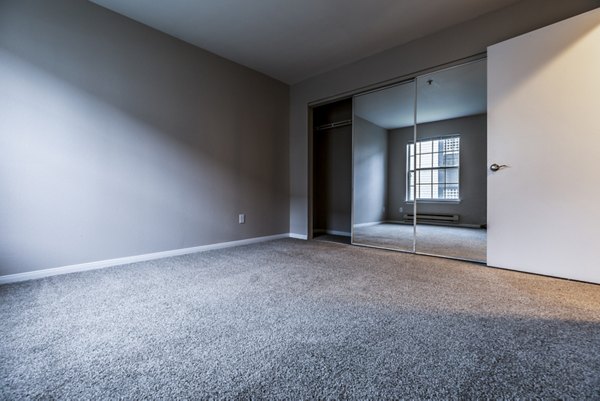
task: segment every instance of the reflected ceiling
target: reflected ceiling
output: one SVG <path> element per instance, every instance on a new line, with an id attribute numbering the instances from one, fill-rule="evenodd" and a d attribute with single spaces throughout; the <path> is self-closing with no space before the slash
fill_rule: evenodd
<path id="1" fill-rule="evenodd" d="M 423 123 L 456 118 L 485 113 L 487 109 L 486 70 L 486 61 L 484 60 L 456 67 L 422 76 L 417 79 L 417 92 L 418 96 L 417 123 Z M 415 84 L 411 82 L 355 97 L 354 110 L 356 115 L 386 129 L 400 128 L 413 125 L 414 117 L 414 108 Z"/>

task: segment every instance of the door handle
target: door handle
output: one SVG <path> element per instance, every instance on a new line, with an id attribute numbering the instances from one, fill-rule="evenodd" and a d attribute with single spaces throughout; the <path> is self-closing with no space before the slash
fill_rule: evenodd
<path id="1" fill-rule="evenodd" d="M 498 171 L 503 168 L 508 167 L 507 165 L 500 165 L 496 163 L 492 163 L 494 164 L 490 165 L 489 169 L 494 172 Z"/>

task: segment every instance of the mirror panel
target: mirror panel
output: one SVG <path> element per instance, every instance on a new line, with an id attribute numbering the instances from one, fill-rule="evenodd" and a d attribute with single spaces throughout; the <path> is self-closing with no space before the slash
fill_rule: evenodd
<path id="1" fill-rule="evenodd" d="M 403 202 L 408 187 L 414 191 L 414 180 L 409 182 L 407 174 L 398 172 L 406 171 L 406 148 L 401 146 L 398 136 L 391 136 L 391 132 L 398 130 L 408 137 L 414 138 L 415 98 L 415 80 L 361 95 L 355 96 L 353 108 L 353 197 L 352 243 L 402 251 L 414 252 L 414 219 L 413 206 Z"/>
<path id="2" fill-rule="evenodd" d="M 416 197 L 417 220 L 416 225 L 415 252 L 419 253 L 485 262 L 486 258 L 487 196 L 487 121 L 486 60 L 480 60 L 422 76 L 417 78 L 417 141 L 406 143 L 408 157 L 407 161 L 409 178 L 414 176 L 415 184 L 414 192 L 407 192 L 407 202 L 414 202 Z"/>

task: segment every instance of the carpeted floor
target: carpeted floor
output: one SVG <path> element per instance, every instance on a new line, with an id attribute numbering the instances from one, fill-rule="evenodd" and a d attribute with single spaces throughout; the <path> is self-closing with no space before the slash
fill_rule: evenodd
<path id="1" fill-rule="evenodd" d="M 350 236 L 346 236 L 329 234 L 324 234 L 316 236 L 312 239 L 319 241 L 323 241 L 339 243 L 349 245 L 351 244 L 351 238 Z"/>
<path id="2" fill-rule="evenodd" d="M 487 233 L 485 229 L 447 226 L 439 226 L 427 224 L 418 224 L 416 232 L 416 250 L 420 253 L 445 256 L 481 262 L 486 262 Z M 384 223 L 371 226 L 354 227 L 354 243 L 408 251 L 413 250 L 413 226 L 409 224 L 401 224 Z"/>
<path id="3" fill-rule="evenodd" d="M 600 286 L 492 269 L 468 263 L 325 242 L 289 239 L 0 286 L 0 399 L 24 399 L 267 398 L 272 399 L 493 398 L 600 399 Z"/>

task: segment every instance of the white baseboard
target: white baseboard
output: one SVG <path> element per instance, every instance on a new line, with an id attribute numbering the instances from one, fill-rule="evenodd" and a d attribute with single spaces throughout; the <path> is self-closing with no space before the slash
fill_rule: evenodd
<path id="1" fill-rule="evenodd" d="M 127 264 L 176 256 L 219 249 L 251 244 L 290 237 L 295 238 L 298 234 L 285 233 L 283 234 L 273 235 L 219 243 L 179 249 L 126 257 L 112 259 L 45 269 L 27 272 L 0 276 L 0 285 L 5 284 L 41 278 L 69 273 L 86 271 Z"/>
<path id="2" fill-rule="evenodd" d="M 303 240 L 307 240 L 308 238 L 308 236 L 304 234 L 290 233 L 289 236 L 291 238 L 299 239 Z"/>
<path id="3" fill-rule="evenodd" d="M 355 228 L 366 227 L 372 226 L 384 223 L 387 221 L 375 221 L 373 222 L 369 222 L 357 224 L 354 225 Z"/>
<path id="4" fill-rule="evenodd" d="M 437 222 L 422 222 L 418 224 L 432 225 L 445 226 L 463 228 L 481 228 L 481 225 L 470 224 L 456 223 L 452 223 L 441 221 Z M 402 220 L 388 220 L 383 223 L 396 224 L 412 225 L 412 221 Z"/>

